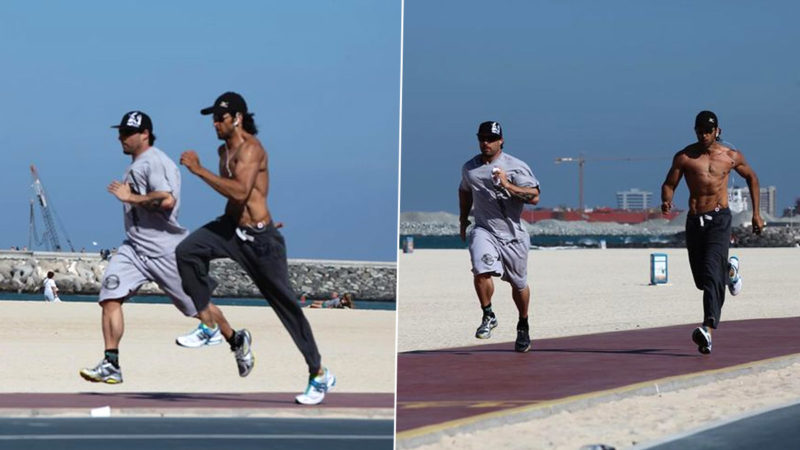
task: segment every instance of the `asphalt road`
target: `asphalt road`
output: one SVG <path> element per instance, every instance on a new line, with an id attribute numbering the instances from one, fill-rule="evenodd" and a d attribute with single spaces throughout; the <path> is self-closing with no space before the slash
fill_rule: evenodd
<path id="1" fill-rule="evenodd" d="M 145 448 L 149 450 L 166 449 L 196 449 L 201 447 L 243 449 L 289 449 L 296 450 L 324 448 L 328 450 L 339 449 L 392 449 L 394 428 L 392 420 L 315 419 L 239 418 L 154 418 L 0 418 L 0 448 L 12 450 L 23 449 L 105 449 L 124 450 Z"/>
<path id="2" fill-rule="evenodd" d="M 727 423 L 645 448 L 650 450 L 717 449 L 733 450 L 738 449 L 748 449 L 769 450 L 800 449 L 800 403 L 793 405 L 773 410 Z M 698 407 L 713 407 L 713 405 L 706 405 L 698 404 Z"/>

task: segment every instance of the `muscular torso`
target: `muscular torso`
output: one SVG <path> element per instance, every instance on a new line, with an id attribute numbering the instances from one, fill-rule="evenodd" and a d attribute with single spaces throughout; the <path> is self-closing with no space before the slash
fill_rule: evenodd
<path id="1" fill-rule="evenodd" d="M 234 180 L 241 148 L 246 145 L 254 146 L 260 154 L 258 165 L 258 171 L 252 188 L 245 202 L 241 203 L 229 199 L 226 205 L 225 214 L 236 221 L 239 225 L 244 226 L 254 225 L 260 222 L 267 224 L 272 220 L 267 204 L 267 198 L 269 186 L 268 161 L 266 152 L 256 138 L 252 136 L 247 136 L 244 142 L 237 147 L 226 152 L 225 145 L 219 146 L 219 172 L 222 177 Z"/>
<path id="2" fill-rule="evenodd" d="M 695 214 L 704 212 L 719 208 L 724 208 L 728 206 L 727 184 L 730 172 L 737 164 L 737 152 L 716 142 L 707 152 L 697 144 L 693 144 L 685 148 L 678 157 L 689 189 L 689 214 Z"/>

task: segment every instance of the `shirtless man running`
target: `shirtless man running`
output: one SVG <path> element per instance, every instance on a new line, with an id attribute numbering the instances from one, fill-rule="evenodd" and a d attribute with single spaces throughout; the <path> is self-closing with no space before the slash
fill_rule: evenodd
<path id="1" fill-rule="evenodd" d="M 728 204 L 727 184 L 730 171 L 734 170 L 746 180 L 752 200 L 753 213 L 752 220 L 753 232 L 759 235 L 765 224 L 760 215 L 759 204 L 759 184 L 757 176 L 740 151 L 722 145 L 718 140 L 721 132 L 716 115 L 710 111 L 702 111 L 696 116 L 695 125 L 696 142 L 677 152 L 662 187 L 662 210 L 665 214 L 673 208 L 672 201 L 675 189 L 684 175 L 689 191 L 689 208 L 686 224 L 686 241 L 691 269 L 696 287 L 703 290 L 704 319 L 701 326 L 692 331 L 692 339 L 701 354 L 710 354 L 712 346 L 711 330 L 718 327 L 727 284 L 734 296 L 738 291 L 738 260 L 728 262 L 728 255 L 731 233 L 731 214 Z"/>
<path id="2" fill-rule="evenodd" d="M 303 404 L 318 404 L 335 384 L 336 378 L 328 369 L 321 366 L 321 359 L 309 324 L 297 302 L 289 282 L 285 242 L 273 221 L 267 203 L 269 183 L 268 156 L 260 141 L 255 137 L 258 131 L 244 99 L 237 93 L 227 92 L 217 98 L 213 105 L 200 111 L 204 115 L 212 115 L 217 137 L 224 142 L 218 149 L 220 175 L 216 175 L 201 165 L 198 155 L 190 149 L 181 155 L 180 163 L 219 193 L 228 199 L 224 214 L 192 233 L 175 249 L 184 289 L 194 300 L 200 319 L 206 324 L 214 325 L 216 315 L 209 309 L 210 297 L 215 283 L 209 278 L 209 260 L 230 257 L 243 267 L 275 312 L 305 358 L 309 371 L 309 381 L 304 393 L 296 396 L 296 402 Z M 222 333 L 245 364 L 252 367 L 253 359 L 250 349 L 251 337 L 247 330 L 234 331 L 225 323 L 219 323 Z"/>

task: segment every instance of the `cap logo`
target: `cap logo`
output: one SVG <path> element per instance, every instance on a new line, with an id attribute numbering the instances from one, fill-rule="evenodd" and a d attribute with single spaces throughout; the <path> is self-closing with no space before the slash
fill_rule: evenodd
<path id="1" fill-rule="evenodd" d="M 135 113 L 130 113 L 127 119 L 126 126 L 133 128 L 139 128 L 141 127 L 142 119 L 142 115 L 137 112 L 133 112 Z"/>
<path id="2" fill-rule="evenodd" d="M 500 130 L 500 126 L 497 122 L 493 122 L 491 126 L 491 131 L 493 134 L 500 135 L 501 131 Z"/>
<path id="3" fill-rule="evenodd" d="M 221 101 L 219 104 L 220 107 L 228 109 L 229 108 L 228 103 L 227 101 Z"/>

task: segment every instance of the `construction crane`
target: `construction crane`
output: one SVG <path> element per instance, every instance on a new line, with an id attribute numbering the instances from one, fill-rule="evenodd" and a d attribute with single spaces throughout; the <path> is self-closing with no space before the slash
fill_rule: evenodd
<path id="1" fill-rule="evenodd" d="M 33 180 L 32 187 L 35 199 L 38 203 L 40 207 L 45 229 L 41 239 L 36 230 L 34 207 L 34 197 L 30 202 L 29 246 L 32 250 L 34 243 L 41 244 L 45 244 L 48 250 L 55 251 L 62 251 L 56 226 L 56 220 L 54 220 L 55 211 L 48 202 L 43 185 L 40 180 L 35 166 L 31 164 L 30 168 Z M 71 252 L 75 251 L 71 242 L 63 226 L 60 226 Z"/>
<path id="2" fill-rule="evenodd" d="M 667 157 L 608 157 L 586 158 L 581 154 L 577 157 L 561 157 L 555 158 L 555 164 L 566 163 L 577 163 L 579 168 L 579 211 L 584 212 L 584 166 L 587 161 L 630 161 L 653 160 L 664 160 L 669 158 Z"/>

